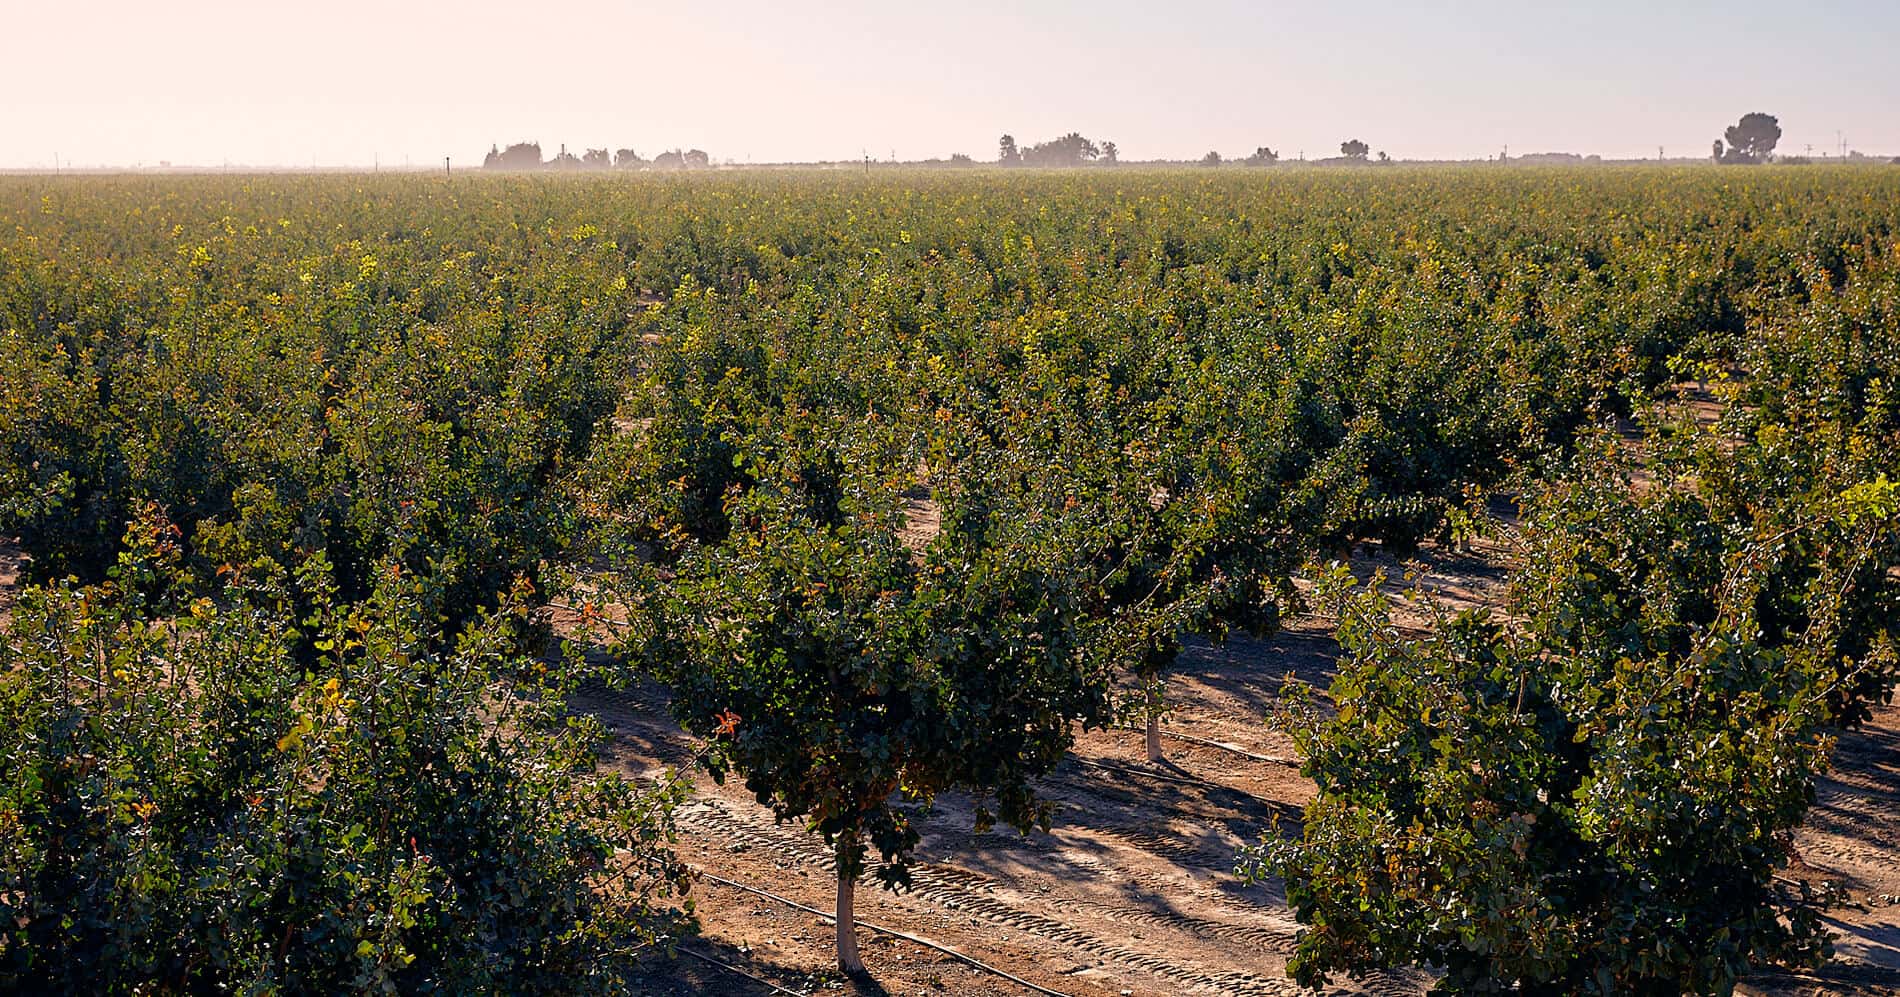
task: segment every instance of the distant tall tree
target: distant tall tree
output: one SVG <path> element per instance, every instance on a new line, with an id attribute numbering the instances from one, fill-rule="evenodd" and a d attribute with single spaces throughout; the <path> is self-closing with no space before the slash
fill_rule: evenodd
<path id="1" fill-rule="evenodd" d="M 1713 141 L 1712 150 L 1712 157 L 1715 162 L 1719 163 L 1723 161 L 1725 156 L 1725 146 L 1722 139 L 1717 139 Z"/>
<path id="2" fill-rule="evenodd" d="M 1782 136 L 1782 130 L 1775 116 L 1759 112 L 1753 112 L 1743 116 L 1737 124 L 1726 129 L 1725 136 L 1729 149 L 1721 157 L 1722 162 L 1733 164 L 1751 164 L 1763 162 L 1771 156 L 1776 145 Z"/>
<path id="3" fill-rule="evenodd" d="M 1391 158 L 1388 153 L 1382 150 L 1377 154 L 1379 163 L 1391 163 Z"/>
<path id="4" fill-rule="evenodd" d="M 1279 158 L 1278 152 L 1264 145 L 1256 149 L 1253 154 L 1246 158 L 1245 164 L 1251 166 L 1270 166 L 1276 164 Z"/>
<path id="5" fill-rule="evenodd" d="M 635 168 L 645 165 L 645 162 L 634 149 L 620 149 L 614 153 L 614 165 L 618 168 L 624 169 Z"/>
<path id="6" fill-rule="evenodd" d="M 1201 166 L 1216 167 L 1222 165 L 1223 159 L 1219 152 L 1211 150 L 1201 158 L 1200 162 Z"/>
<path id="7" fill-rule="evenodd" d="M 559 170 L 579 170 L 582 166 L 581 160 L 569 153 L 563 145 L 556 157 L 547 164 L 551 168 Z"/>
<path id="8" fill-rule="evenodd" d="M 962 153 L 955 153 L 950 156 L 949 161 L 952 166 L 963 167 L 968 167 L 974 165 L 974 161 L 969 155 Z"/>
<path id="9" fill-rule="evenodd" d="M 689 169 L 705 169 L 710 167 L 710 157 L 704 150 L 692 149 L 683 154 L 683 165 Z"/>
<path id="10" fill-rule="evenodd" d="M 1370 147 L 1362 141 L 1357 139 L 1351 139 L 1341 143 L 1340 151 L 1343 156 L 1355 160 L 1366 160 L 1370 152 Z"/>
<path id="11" fill-rule="evenodd" d="M 1101 146 L 1101 161 L 1108 165 L 1114 165 L 1118 163 L 1118 145 L 1112 141 L 1104 141 Z"/>
<path id="12" fill-rule="evenodd" d="M 496 169 L 500 168 L 501 155 L 498 146 L 491 144 L 491 149 L 484 159 L 483 169 Z"/>
<path id="13" fill-rule="evenodd" d="M 680 150 L 676 149 L 660 153 L 652 162 L 653 168 L 664 170 L 676 170 L 684 167 L 684 156 Z"/>
<path id="14" fill-rule="evenodd" d="M 1009 166 L 1021 165 L 1022 157 L 1013 135 L 1003 134 L 999 141 L 999 157 L 998 161 L 1000 165 Z"/>
<path id="15" fill-rule="evenodd" d="M 582 159 L 583 165 L 590 169 L 607 169 L 611 164 L 609 150 L 601 148 L 599 149 L 589 149 L 584 152 Z"/>

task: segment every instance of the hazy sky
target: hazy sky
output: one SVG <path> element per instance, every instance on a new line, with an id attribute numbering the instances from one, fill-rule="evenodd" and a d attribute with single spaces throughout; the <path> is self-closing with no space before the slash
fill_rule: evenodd
<path id="1" fill-rule="evenodd" d="M 651 3 L 640 0 L 173 0 L 0 0 L 8 43 L 0 74 L 0 167 L 146 163 L 318 165 L 477 162 L 492 143 L 537 138 L 545 149 L 631 146 L 647 156 L 680 145 L 739 162 L 968 154 L 988 160 L 1002 131 L 1029 142 L 1073 130 L 1119 142 L 1124 158 L 1195 157 L 1212 148 L 1236 156 L 1267 143 L 1287 155 L 1323 156 L 1354 135 L 1398 158 L 1476 158 L 1497 152 L 1572 151 L 1612 156 L 1699 155 L 1744 111 L 1763 110 L 1781 117 L 1784 152 L 1833 149 L 1839 129 L 1853 149 L 1900 155 L 1900 0 L 1595 0 L 1591 2 L 1368 0 L 1348 3 L 1217 0 L 1022 0 Z"/>

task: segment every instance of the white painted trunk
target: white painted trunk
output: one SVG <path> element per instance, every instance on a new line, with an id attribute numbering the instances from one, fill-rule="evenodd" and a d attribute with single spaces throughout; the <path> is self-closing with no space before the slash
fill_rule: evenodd
<path id="1" fill-rule="evenodd" d="M 836 899 L 836 944 L 839 969 L 845 973 L 861 974 L 866 970 L 859 954 L 855 932 L 855 919 L 854 902 L 855 880 L 842 872 L 844 863 L 840 862 Z M 844 847 L 841 842 L 840 852 Z"/>
<path id="2" fill-rule="evenodd" d="M 1150 692 L 1146 732 L 1146 746 L 1148 761 L 1157 763 L 1164 760 L 1159 724 L 1159 719 L 1163 703 L 1161 690 L 1158 685 Z"/>

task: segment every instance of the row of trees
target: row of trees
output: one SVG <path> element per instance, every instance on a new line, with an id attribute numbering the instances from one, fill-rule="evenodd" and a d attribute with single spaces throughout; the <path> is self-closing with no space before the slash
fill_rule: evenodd
<path id="1" fill-rule="evenodd" d="M 422 189 L 381 179 L 364 187 L 319 181 L 239 189 L 182 180 L 151 224 L 97 225 L 128 188 L 92 185 L 42 216 L 35 237 L 0 239 L 8 280 L 0 293 L 0 349 L 13 359 L 0 385 L 0 535 L 19 538 L 29 581 L 0 637 L 0 992 L 28 993 L 455 991 L 528 993 L 580 985 L 625 986 L 642 945 L 665 945 L 687 928 L 686 873 L 665 847 L 679 784 L 640 785 L 592 767 L 600 729 L 564 707 L 588 662 L 545 657 L 539 610 L 571 511 L 558 485 L 615 403 L 625 316 L 641 308 L 619 253 L 554 242 L 538 267 L 505 246 L 496 209 L 432 209 Z M 97 283 L 59 276 L 77 254 L 91 256 L 119 247 Z M 230 225 L 211 223 L 208 204 L 235 195 Z M 5 186 L 0 212 L 17 214 L 24 187 Z"/>
<path id="2" fill-rule="evenodd" d="M 1817 895 L 1778 885 L 1826 738 L 1892 687 L 1900 502 L 1890 479 L 1900 445 L 1893 187 L 1859 177 L 1764 181 L 1738 193 L 1704 176 L 1539 178 L 1474 170 L 1379 188 L 1322 178 L 1284 191 L 1210 178 L 1032 176 L 1007 193 L 972 177 L 736 176 L 708 184 L 511 184 L 508 197 L 449 206 L 423 178 L 195 178 L 155 207 L 142 181 L 104 180 L 70 201 L 26 178 L 1 186 L 0 334 L 13 372 L 0 387 L 0 525 L 31 554 L 31 581 L 0 655 L 0 819 L 0 985 L 86 992 L 233 989 L 560 990 L 623 982 L 681 925 L 683 871 L 668 849 L 677 779 L 636 787 L 587 766 L 597 727 L 561 709 L 576 682 L 660 678 L 713 769 L 824 838 L 837 858 L 840 964 L 857 967 L 851 912 L 860 870 L 902 887 L 932 798 L 968 789 L 981 825 L 1048 826 L 1036 786 L 1084 728 L 1155 717 L 1181 643 L 1273 629 L 1294 612 L 1329 611 L 1349 652 L 1329 708 L 1288 711 L 1320 791 L 1296 841 L 1245 857 L 1249 874 L 1281 875 L 1305 924 L 1296 973 L 1438 965 L 1445 987 L 1628 993 L 1715 989 L 1754 962 L 1815 957 Z M 1395 550 L 1471 534 L 1499 487 L 1528 497 L 1519 627 L 1454 618 L 1420 643 L 1317 564 L 1367 542 Z M 1670 383 L 1730 376 L 1722 438 L 1646 413 Z M 613 654 L 545 654 L 547 600 L 572 605 Z M 1623 451 L 1594 426 L 1646 425 L 1644 447 Z M 1757 225 L 1775 203 L 1807 224 Z"/>
<path id="3" fill-rule="evenodd" d="M 1078 133 L 1073 132 L 1059 138 L 1020 149 L 1014 135 L 1004 134 L 999 140 L 998 164 L 1004 166 L 1019 166 L 1052 168 L 1073 167 L 1095 162 L 1112 165 L 1118 162 L 1119 151 L 1115 142 L 1104 142 L 1100 146 Z M 1237 162 L 1252 167 L 1272 166 L 1280 160 L 1280 154 L 1270 147 L 1262 146 Z M 1362 162 L 1368 158 L 1370 149 L 1363 141 L 1352 139 L 1341 143 L 1341 155 L 1348 160 Z M 1211 151 L 1199 160 L 1202 166 L 1218 167 L 1227 161 L 1218 151 Z M 1390 158 L 1381 151 L 1378 161 L 1387 162 Z"/>
<path id="4" fill-rule="evenodd" d="M 1115 143 L 1107 143 L 1100 149 L 1077 132 L 1020 151 L 1013 136 L 1005 134 L 999 142 L 999 164 L 1007 166 L 1074 166 L 1100 158 L 1107 163 L 1116 163 Z M 1776 116 L 1754 112 L 1743 116 L 1737 124 L 1727 128 L 1724 138 L 1714 141 L 1712 156 L 1716 163 L 1750 165 L 1769 161 L 1783 133 Z M 1343 141 L 1340 146 L 1340 157 L 1353 162 L 1366 162 L 1373 151 L 1366 143 L 1356 138 Z M 1277 162 L 1279 156 L 1274 150 L 1263 146 L 1241 161 L 1250 166 L 1267 166 Z M 1218 151 L 1211 151 L 1200 160 L 1203 166 L 1219 166 L 1225 161 Z M 1378 153 L 1378 162 L 1389 162 L 1391 158 L 1383 151 Z"/>
<path id="5" fill-rule="evenodd" d="M 610 152 L 607 148 L 587 149 L 577 157 L 568 152 L 564 145 L 553 159 L 544 160 L 540 145 L 536 142 L 513 143 L 504 149 L 494 145 L 484 159 L 483 168 L 492 170 L 527 171 L 548 169 L 561 170 L 653 169 L 657 170 L 706 169 L 712 166 L 709 155 L 701 150 L 669 150 L 647 160 L 631 149 L 621 149 Z"/>
<path id="6" fill-rule="evenodd" d="M 1871 258 L 1838 275 L 1814 267 L 1804 277 L 1816 307 L 1779 307 L 1761 319 L 1716 392 L 1728 406 L 1714 433 L 1684 414 L 1651 421 L 1639 455 L 1607 433 L 1531 489 L 1508 624 L 1480 614 L 1441 615 L 1424 639 L 1397 639 L 1384 597 L 1339 574 L 1320 586 L 1347 652 L 1328 710 L 1304 687 L 1278 720 L 1296 739 L 1320 790 L 1297 837 L 1270 838 L 1242 858 L 1244 878 L 1280 877 L 1304 925 L 1290 972 L 1307 985 L 1370 968 L 1427 965 L 1443 970 L 1436 993 L 1494 993 L 1502 983 L 1527 991 L 1611 994 L 1725 993 L 1762 962 L 1816 967 L 1830 955 L 1826 910 L 1843 899 L 1837 887 L 1788 876 L 1792 835 L 1807 813 L 1837 735 L 1862 723 L 1900 679 L 1900 483 L 1892 480 L 1900 414 L 1884 392 L 1834 394 L 1834 387 L 1890 377 L 1900 353 L 1886 345 L 1848 357 L 1820 344 L 1859 329 L 1895 329 L 1899 265 Z"/>
<path id="7" fill-rule="evenodd" d="M 1148 717 L 1163 709 L 1162 684 L 1184 640 L 1271 630 L 1302 605 L 1294 579 L 1306 562 L 1366 540 L 1402 547 L 1474 518 L 1466 503 L 1506 481 L 1531 493 L 1535 599 L 1514 608 L 1563 630 L 1529 646 L 1484 619 L 1448 621 L 1442 641 L 1416 648 L 1383 622 L 1376 596 L 1333 599 L 1354 664 L 1332 692 L 1339 711 L 1292 715 L 1322 792 L 1299 842 L 1250 856 L 1248 874 L 1285 876 L 1309 925 L 1297 971 L 1313 982 L 1330 972 L 1419 963 L 1451 967 L 1448 991 L 1519 983 L 1585 992 L 1677 992 L 1723 986 L 1756 960 L 1811 960 L 1819 950 L 1818 897 L 1775 883 L 1788 853 L 1764 848 L 1804 813 L 1825 731 L 1856 722 L 1895 679 L 1883 641 L 1893 628 L 1900 519 L 1879 471 L 1894 449 L 1885 429 L 1823 456 L 1842 419 L 1737 450 L 1660 426 L 1651 441 L 1682 480 L 1725 483 L 1692 505 L 1670 488 L 1640 502 L 1589 425 L 1611 411 L 1638 411 L 1693 334 L 1719 332 L 1721 308 L 1649 316 L 1649 347 L 1611 347 L 1591 374 L 1545 352 L 1605 348 L 1528 329 L 1508 360 L 1430 308 L 1363 320 L 1417 349 L 1369 339 L 1317 357 L 1313 341 L 1198 324 L 1184 341 L 1165 316 L 1129 322 L 1152 287 L 1104 280 L 1080 308 L 1111 331 L 1028 325 L 1020 342 L 924 332 L 985 315 L 987 299 L 931 268 L 931 305 L 843 303 L 890 317 L 894 341 L 883 365 L 813 329 L 834 299 L 782 300 L 769 318 L 695 290 L 660 345 L 636 410 L 644 428 L 598 470 L 625 522 L 604 532 L 619 604 L 639 607 L 621 656 L 673 686 L 681 723 L 709 735 L 740 715 L 730 762 L 763 804 L 816 830 L 837 855 L 840 965 L 859 969 L 850 919 L 857 874 L 873 865 L 888 886 L 907 883 L 918 813 L 946 788 L 971 791 L 1020 829 L 1048 820 L 1033 781 L 1062 758 L 1077 728 Z M 1794 537 L 1828 558 L 1777 561 L 1732 582 L 1747 593 L 1840 592 L 1854 597 L 1844 623 L 1777 615 L 1774 636 L 1730 647 L 1771 622 L 1754 610 L 1726 609 L 1708 571 Z M 1641 812 L 1698 738 L 1737 738 L 1749 724 L 1773 726 L 1785 739 L 1707 759 L 1672 811 Z M 1524 911 L 1517 881 L 1559 861 L 1502 833 L 1537 826 L 1588 870 Z M 1691 671 L 1695 720 L 1655 727 L 1643 704 Z M 1517 794 L 1542 800 L 1577 791 L 1581 772 L 1615 772 L 1593 807 L 1568 801 L 1527 812 Z M 1363 886 L 1377 870 L 1404 878 L 1391 904 L 1371 905 Z M 1712 537 L 1704 561 L 1674 562 L 1678 533 Z M 1623 646 L 1633 619 L 1658 628 L 1660 645 Z M 1284 359 L 1272 372 L 1214 358 L 1264 352 Z M 1447 800 L 1413 805 L 1455 775 L 1476 775 Z M 994 261 L 984 281 L 1050 279 Z M 1601 843 L 1602 821 L 1640 821 L 1625 841 Z M 1539 936 L 1559 905 L 1570 919 L 1557 943 Z M 1818 653 L 1779 658 L 1792 643 L 1837 640 Z M 921 495 L 935 507 L 936 532 L 917 532 Z M 1667 931 L 1590 934 L 1635 920 Z M 1477 835 L 1472 871 L 1450 848 Z M 1527 773 L 1521 783 L 1493 781 L 1492 764 Z M 1705 809 L 1732 806 L 1730 823 L 1709 825 Z M 1632 564 L 1600 590 L 1608 561 Z M 1423 821 L 1414 851 L 1390 851 Z M 1737 680 L 1735 655 L 1761 668 Z M 1444 925 L 1435 901 L 1461 904 Z M 1482 705 L 1506 716 L 1481 728 Z"/>
<path id="8" fill-rule="evenodd" d="M 632 149 L 587 149 L 578 157 L 567 152 L 565 145 L 553 159 L 545 160 L 537 142 L 520 142 L 504 148 L 494 145 L 484 159 L 484 168 L 500 170 L 577 169 L 703 169 L 711 166 L 710 157 L 701 150 L 670 150 L 647 161 Z M 1097 143 L 1074 131 L 1058 138 L 1021 148 L 1013 135 L 1003 134 L 998 143 L 998 165 L 1052 168 L 1073 167 L 1096 162 L 1112 165 L 1119 161 L 1119 147 L 1112 141 Z M 1715 140 L 1711 154 L 1716 162 L 1727 164 L 1754 164 L 1768 161 L 1783 132 L 1774 116 L 1752 112 L 1727 129 L 1724 139 Z M 1340 143 L 1340 157 L 1349 162 L 1366 162 L 1373 152 L 1366 142 L 1355 138 Z M 1280 159 L 1278 152 L 1264 145 L 1239 161 L 1249 166 L 1271 166 Z M 1210 151 L 1200 161 L 1203 166 L 1218 166 L 1227 160 L 1217 151 Z M 954 165 L 970 165 L 970 157 L 959 153 L 949 160 Z M 1383 150 L 1376 155 L 1379 162 L 1391 161 Z"/>

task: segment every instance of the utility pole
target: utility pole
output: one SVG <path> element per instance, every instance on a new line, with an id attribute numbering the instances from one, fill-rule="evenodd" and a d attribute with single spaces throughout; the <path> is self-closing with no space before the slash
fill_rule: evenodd
<path id="1" fill-rule="evenodd" d="M 55 176 L 59 175 L 61 170 L 59 154 L 55 151 L 54 156 Z"/>
<path id="2" fill-rule="evenodd" d="M 444 156 L 445 172 L 445 176 L 452 177 L 452 171 L 450 165 L 450 157 Z"/>

